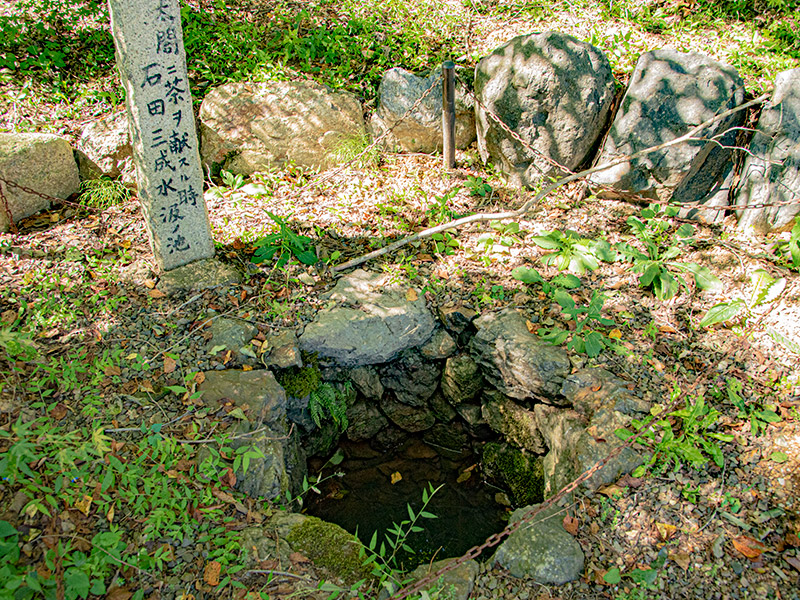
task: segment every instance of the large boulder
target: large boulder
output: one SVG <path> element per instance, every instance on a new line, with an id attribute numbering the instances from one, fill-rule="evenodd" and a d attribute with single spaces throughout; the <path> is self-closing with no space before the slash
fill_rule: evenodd
<path id="1" fill-rule="evenodd" d="M 543 434 L 549 450 L 543 461 L 545 484 L 545 497 L 550 497 L 591 467 L 598 461 L 607 457 L 613 449 L 624 444 L 615 434 L 618 429 L 629 427 L 632 417 L 607 407 L 598 410 L 589 421 L 573 410 L 566 410 L 539 404 L 534 409 L 540 430 Z M 630 472 L 643 462 L 644 456 L 628 446 L 608 461 L 582 484 L 589 492 L 615 481 L 625 474 Z"/>
<path id="2" fill-rule="evenodd" d="M 26 192 L 13 185 L 9 185 L 6 181 L 23 186 L 50 197 L 65 199 L 79 191 L 79 181 L 78 168 L 71 146 L 66 140 L 54 135 L 37 133 L 0 133 L 0 188 L 6 200 L 12 218 L 15 223 L 42 210 L 49 208 L 51 202 L 48 198 Z M 0 233 L 10 230 L 10 222 L 5 207 L 0 206 Z"/>
<path id="3" fill-rule="evenodd" d="M 229 83 L 211 90 L 203 100 L 200 111 L 201 155 L 204 164 L 218 163 L 228 170 L 246 175 L 291 161 L 299 166 L 322 170 L 346 160 L 347 148 L 367 140 L 361 105 L 355 96 L 347 92 L 330 90 L 326 87 L 309 81 L 269 81 L 259 83 L 249 82 Z"/>
<path id="4" fill-rule="evenodd" d="M 476 362 L 482 367 L 485 378 L 496 388 L 509 397 L 521 400 L 528 399 L 538 399 L 551 402 L 558 398 L 565 376 L 569 373 L 571 366 L 564 348 L 551 345 L 528 331 L 525 317 L 512 308 L 507 308 L 498 313 L 487 313 L 474 322 L 478 330 L 471 342 L 471 353 Z"/>
<path id="5" fill-rule="evenodd" d="M 556 31 L 516 37 L 498 48 L 478 63 L 475 74 L 475 93 L 480 103 L 475 108 L 479 151 L 484 162 L 490 160 L 501 167 L 512 185 L 532 186 L 546 176 L 561 172 L 547 158 L 573 170 L 586 160 L 603 131 L 614 96 L 614 80 L 609 62 L 600 50 L 587 43 Z M 495 114 L 539 154 L 533 154 L 502 129 L 487 113 L 487 109 Z"/>
<path id="6" fill-rule="evenodd" d="M 384 139 L 383 147 L 395 151 L 421 152 L 430 153 L 443 148 L 442 120 L 442 84 L 439 80 L 442 69 L 436 69 L 426 78 L 418 77 L 403 68 L 395 67 L 386 72 L 381 81 L 378 92 L 378 106 L 370 121 L 374 137 L 379 136 L 398 123 Z M 455 138 L 456 148 L 465 148 L 474 141 L 476 136 L 473 103 L 462 85 L 457 83 L 456 88 L 455 106 L 456 110 Z M 401 121 L 400 120 L 431 86 L 435 87 L 411 114 Z"/>
<path id="7" fill-rule="evenodd" d="M 684 53 L 669 49 L 661 49 L 643 54 L 638 61 L 627 90 L 598 159 L 598 164 L 604 164 L 670 141 L 685 134 L 691 129 L 717 115 L 742 103 L 744 96 L 744 83 L 736 70 L 698 53 Z M 728 131 L 742 122 L 745 113 L 740 111 L 719 120 L 695 136 L 708 139 L 723 134 L 713 141 L 689 141 L 643 155 L 592 175 L 591 183 L 613 189 L 604 191 L 609 195 L 631 193 L 659 200 L 712 205 L 727 204 L 726 179 L 730 174 L 730 151 L 720 145 L 732 146 L 735 141 L 737 131 Z M 705 211 L 697 216 L 714 221 L 722 211 Z"/>
<path id="8" fill-rule="evenodd" d="M 513 577 L 530 578 L 540 583 L 558 585 L 577 579 L 582 575 L 584 563 L 584 555 L 579 544 L 563 527 L 563 512 L 556 506 L 552 506 L 539 513 L 533 520 L 534 525 L 521 527 L 512 533 L 499 547 L 493 561 L 506 569 Z M 523 518 L 525 514 L 537 508 L 537 505 L 518 509 L 512 514 L 509 523 L 513 523 Z"/>
<path id="9" fill-rule="evenodd" d="M 83 127 L 76 145 L 78 162 L 82 180 L 93 179 L 103 176 L 114 178 L 120 178 L 127 183 L 135 183 L 135 170 L 130 139 L 127 114 L 123 109 L 112 114 L 91 122 Z"/>
<path id="10" fill-rule="evenodd" d="M 800 211 L 800 68 L 780 73 L 776 78 L 773 96 L 762 112 L 751 142 L 735 200 L 737 206 L 765 203 L 794 202 L 789 204 L 751 208 L 739 211 L 739 227 L 751 227 L 759 233 L 791 229 L 795 217 Z"/>
<path id="11" fill-rule="evenodd" d="M 424 297 L 415 290 L 388 283 L 386 276 L 379 274 L 370 274 L 362 270 L 357 270 L 348 276 L 341 279 L 325 297 L 340 304 L 317 314 L 316 320 L 307 326 L 300 338 L 301 349 L 318 355 L 322 362 L 329 362 L 344 367 L 353 367 L 390 362 L 404 350 L 421 345 L 429 339 L 434 330 L 435 322 L 425 303 Z"/>
<path id="12" fill-rule="evenodd" d="M 269 370 L 230 370 L 204 372 L 204 379 L 197 389 L 202 392 L 202 401 L 211 408 L 233 414 L 238 409 L 239 420 L 231 435 L 240 437 L 231 442 L 231 447 L 253 446 L 262 452 L 262 456 L 252 459 L 246 472 L 237 472 L 238 488 L 254 498 L 261 497 L 274 499 L 296 489 L 305 474 L 305 457 L 294 435 L 290 436 L 287 421 L 287 399 L 284 391 Z"/>

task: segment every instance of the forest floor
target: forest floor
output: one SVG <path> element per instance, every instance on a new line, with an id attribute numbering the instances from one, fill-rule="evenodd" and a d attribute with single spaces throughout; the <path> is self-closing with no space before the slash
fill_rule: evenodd
<path id="1" fill-rule="evenodd" d="M 269 567 L 288 576 L 247 572 L 236 533 L 274 511 L 272 503 L 244 497 L 231 486 L 232 455 L 224 443 L 208 442 L 213 459 L 200 470 L 197 441 L 226 433 L 234 418 L 210 413 L 192 395 L 201 371 L 234 365 L 227 352 L 209 353 L 210 323 L 224 314 L 256 324 L 262 336 L 277 329 L 301 329 L 326 303 L 320 296 L 335 282 L 332 267 L 412 232 L 459 215 L 517 208 L 527 199 L 481 163 L 474 148 L 457 154 L 457 169 L 443 173 L 438 156 L 381 154 L 373 163 L 339 173 L 321 185 L 308 185 L 310 175 L 294 168 L 277 169 L 246 182 L 210 182 L 206 196 L 218 256 L 246 274 L 242 284 L 168 296 L 162 292 L 136 198 L 102 210 L 65 204 L 19 223 L 20 233 L 0 235 L 0 474 L 0 568 L 9 590 L 30 590 L 29 597 L 184 598 L 325 597 L 312 589 L 326 576 L 302 559 Z M 660 447 L 656 461 L 643 477 L 628 477 L 591 495 L 580 495 L 563 512 L 577 519 L 575 535 L 587 558 L 583 578 L 563 586 L 541 586 L 483 563 L 473 599 L 797 598 L 800 587 L 800 276 L 775 249 L 789 234 L 759 239 L 737 230 L 730 214 L 718 226 L 697 225 L 674 262 L 696 262 L 710 269 L 722 282 L 716 291 L 699 291 L 690 276 L 672 298 L 659 300 L 625 261 L 603 262 L 582 274 L 573 300 L 586 307 L 595 291 L 604 295 L 602 316 L 615 324 L 590 323 L 609 343 L 596 357 L 570 349 L 573 366 L 600 365 L 633 384 L 637 393 L 663 407 L 675 389 L 687 394 L 685 408 L 697 408 L 700 419 L 669 416 L 678 443 Z M 369 12 L 407 19 L 404 36 L 382 38 L 397 58 L 420 47 L 412 15 L 456 47 L 464 65 L 518 34 L 549 28 L 590 41 L 607 52 L 619 81 L 624 82 L 641 52 L 663 46 L 700 51 L 738 67 L 753 94 L 768 89 L 775 73 L 800 64 L 788 49 L 774 44 L 779 19 L 690 18 L 696 3 L 568 2 L 546 6 L 485 2 L 343 2 L 340 15 L 330 2 L 307 3 L 313 17 L 297 27 L 297 35 Z M 363 265 L 421 290 L 432 308 L 461 302 L 481 313 L 515 305 L 543 327 L 563 329 L 575 340 L 576 325 L 538 284 L 524 284 L 511 275 L 517 267 L 536 268 L 547 281 L 559 272 L 541 261 L 547 251 L 535 241 L 553 230 L 643 248 L 627 222 L 644 207 L 590 197 L 577 183 L 546 198 L 515 225 L 477 225 L 404 248 Z M 62 78 L 56 68 L 0 70 L 0 128 L 11 131 L 51 131 L 76 139 L 82 126 L 119 103 L 119 86 L 107 55 L 96 72 Z M 256 239 L 276 229 L 267 211 L 285 218 L 294 232 L 307 236 L 321 260 L 318 265 L 251 263 Z M 233 72 L 237 60 L 245 70 L 255 52 L 222 60 L 210 45 L 192 63 L 195 96 Z M 734 318 L 710 328 L 698 325 L 711 306 L 737 299 L 751 302 Z M 757 271 L 762 269 L 782 293 L 758 306 L 750 301 Z M 299 10 L 294 2 L 264 2 L 237 25 Z M 314 61 L 297 65 L 292 76 L 326 78 Z M 186 10 L 184 27 L 208 26 L 203 10 Z M 681 219 L 662 217 L 668 227 L 660 249 L 671 246 Z M 83 45 L 78 62 L 95 65 L 93 46 L 107 48 L 105 44 Z M 437 46 L 405 66 L 435 65 Z M 236 39 L 209 29 L 208 39 L 235 46 Z M 362 39 L 355 37 L 354 51 L 362 62 Z M 8 14 L 13 2 L 1 2 L 0 15 Z M 336 52 L 351 49 L 337 38 Z"/>

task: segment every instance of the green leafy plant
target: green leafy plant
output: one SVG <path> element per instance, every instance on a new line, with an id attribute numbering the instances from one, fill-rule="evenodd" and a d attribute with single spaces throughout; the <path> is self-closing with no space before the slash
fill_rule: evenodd
<path id="1" fill-rule="evenodd" d="M 783 292 L 786 285 L 786 278 L 774 278 L 765 269 L 757 269 L 751 275 L 751 293 L 749 299 L 739 298 L 717 304 L 711 307 L 699 323 L 699 327 L 708 327 L 719 323 L 723 323 L 737 319 L 746 324 L 749 319 L 753 317 L 756 308 L 773 303 Z"/>
<path id="2" fill-rule="evenodd" d="M 417 524 L 422 519 L 436 519 L 435 515 L 426 510 L 427 506 L 438 491 L 442 488 L 443 484 L 435 487 L 429 482 L 428 487 L 422 491 L 422 505 L 419 511 L 414 511 L 409 503 L 406 506 L 409 518 L 393 524 L 384 534 L 384 540 L 379 542 L 379 532 L 374 532 L 368 545 L 364 546 L 360 551 L 365 559 L 363 565 L 372 565 L 372 573 L 378 580 L 381 587 L 393 593 L 401 582 L 403 569 L 400 563 L 401 553 L 414 554 L 414 550 L 409 543 L 409 538 L 412 534 L 424 532 L 424 528 Z"/>
<path id="3" fill-rule="evenodd" d="M 562 314 L 575 322 L 574 332 L 555 327 L 551 328 L 540 328 L 537 333 L 543 339 L 557 345 L 563 344 L 568 338 L 567 348 L 578 353 L 585 353 L 590 357 L 596 357 L 607 347 L 615 347 L 614 343 L 602 331 L 593 328 L 599 326 L 607 327 L 616 325 L 614 321 L 602 316 L 602 311 L 606 296 L 594 289 L 590 301 L 586 306 L 579 306 L 568 292 L 559 288 L 554 291 L 553 296 L 555 300 L 562 308 Z"/>
<path id="4" fill-rule="evenodd" d="M 304 264 L 309 265 L 315 264 L 317 260 L 313 240 L 308 237 L 294 232 L 284 218 L 267 211 L 268 216 L 278 227 L 278 232 L 262 237 L 255 242 L 256 249 L 250 260 L 256 264 L 271 260 L 276 256 L 279 258 L 275 266 L 280 269 L 286 265 L 290 258 L 294 257 Z"/>
<path id="5" fill-rule="evenodd" d="M 482 178 L 469 175 L 465 183 L 465 187 L 469 190 L 471 195 L 473 196 L 485 198 L 493 193 L 493 189 L 491 185 L 485 182 Z"/>
<path id="6" fill-rule="evenodd" d="M 576 276 L 568 273 L 561 273 L 550 279 L 549 281 L 545 280 L 537 270 L 531 267 L 523 266 L 514 269 L 511 274 L 516 279 L 527 284 L 539 284 L 545 294 L 550 294 L 557 289 L 576 289 L 580 288 L 582 284 L 580 279 Z"/>
<path id="7" fill-rule="evenodd" d="M 451 234 L 447 232 L 440 233 L 435 233 L 431 235 L 431 240 L 433 241 L 434 253 L 448 255 L 454 255 L 456 250 L 460 245 L 457 239 Z"/>
<path id="8" fill-rule="evenodd" d="M 447 204 L 457 193 L 461 189 L 457 187 L 440 196 L 435 196 L 433 200 L 430 204 L 426 212 L 430 225 L 433 226 L 445 223 L 459 216 Z"/>
<path id="9" fill-rule="evenodd" d="M 676 472 L 685 464 L 695 468 L 700 468 L 706 465 L 710 458 L 720 469 L 724 463 L 724 456 L 719 442 L 733 442 L 734 436 L 715 431 L 720 414 L 717 410 L 709 406 L 702 395 L 695 398 L 694 402 L 688 401 L 685 407 L 667 414 L 660 418 L 660 408 L 655 406 L 651 413 L 659 420 L 655 420 L 656 430 L 646 429 L 638 441 L 651 449 L 652 453 L 648 460 L 634 471 L 634 477 L 642 477 L 650 468 L 659 473 L 671 468 Z M 633 419 L 632 423 L 633 429 L 638 431 L 648 426 L 652 418 L 644 420 Z M 617 436 L 622 440 L 626 440 L 633 435 L 633 431 L 623 428 L 616 431 Z M 677 388 L 672 391 L 671 402 L 675 399 L 680 392 Z"/>
<path id="10" fill-rule="evenodd" d="M 322 421 L 331 419 L 340 431 L 345 431 L 350 424 L 346 415 L 347 407 L 346 401 L 348 394 L 352 389 L 352 385 L 349 381 L 345 383 L 345 390 L 341 391 L 329 383 L 323 383 L 316 389 L 310 393 L 308 406 L 312 419 L 317 427 L 321 427 Z"/>
<path id="11" fill-rule="evenodd" d="M 725 392 L 727 400 L 737 408 L 738 412 L 737 417 L 746 419 L 750 422 L 751 433 L 755 436 L 761 435 L 770 423 L 776 423 L 782 420 L 773 406 L 761 406 L 760 403 L 747 403 L 742 395 L 743 387 L 742 383 L 738 380 L 733 378 L 728 378 L 726 383 Z"/>
<path id="12" fill-rule="evenodd" d="M 683 248 L 694 243 L 694 228 L 688 224 L 684 224 L 671 234 L 671 217 L 677 215 L 679 208 L 672 206 L 662 207 L 656 204 L 652 204 L 641 212 L 641 218 L 630 216 L 627 222 L 633 234 L 645 248 L 644 252 L 626 243 L 616 245 L 619 256 L 633 263 L 632 272 L 640 273 L 639 282 L 643 288 L 652 289 L 658 300 L 667 300 L 678 294 L 681 286 L 689 287 L 681 274 L 687 272 L 692 275 L 698 288 L 705 290 L 718 290 L 721 286 L 720 280 L 707 268 L 694 263 L 683 263 L 675 260 L 681 253 Z"/>
<path id="13" fill-rule="evenodd" d="M 533 243 L 542 248 L 551 251 L 540 257 L 543 264 L 556 267 L 559 271 L 568 270 L 581 276 L 588 270 L 596 270 L 599 266 L 599 261 L 612 262 L 616 259 L 616 254 L 607 241 L 601 239 L 597 240 L 582 237 L 576 232 L 569 230 L 554 230 L 546 234 L 529 238 Z"/>
<path id="14" fill-rule="evenodd" d="M 114 180 L 104 176 L 96 179 L 87 180 L 82 182 L 80 188 L 81 191 L 79 200 L 81 204 L 93 208 L 103 210 L 126 201 L 131 198 L 131 190 L 120 181 Z"/>
<path id="15" fill-rule="evenodd" d="M 492 260 L 502 256 L 511 254 L 511 249 L 519 240 L 520 226 L 517 222 L 504 223 L 500 221 L 491 221 L 490 226 L 493 232 L 486 232 L 481 234 L 478 238 L 476 242 L 481 259 L 485 266 L 489 266 Z"/>
<path id="16" fill-rule="evenodd" d="M 789 235 L 789 239 L 777 242 L 773 248 L 773 252 L 784 260 L 795 270 L 800 271 L 800 215 L 795 217 L 795 223 Z"/>

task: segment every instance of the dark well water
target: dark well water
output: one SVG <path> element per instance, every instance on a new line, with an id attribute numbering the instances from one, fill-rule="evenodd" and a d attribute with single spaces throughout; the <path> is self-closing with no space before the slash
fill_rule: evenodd
<path id="1" fill-rule="evenodd" d="M 405 569 L 442 558 L 460 556 L 473 546 L 483 543 L 490 535 L 503 529 L 506 524 L 508 511 L 494 500 L 497 489 L 482 484 L 476 456 L 470 453 L 456 454 L 440 453 L 420 440 L 410 440 L 397 450 L 390 453 L 377 452 L 366 443 L 343 442 L 340 447 L 346 458 L 336 467 L 326 466 L 322 476 L 336 471 L 345 473 L 343 477 L 330 479 L 319 485 L 320 495 L 312 494 L 306 499 L 307 513 L 336 524 L 353 533 L 357 532 L 362 542 L 368 543 L 376 530 L 380 541 L 384 540 L 384 533 L 393 525 L 409 518 L 407 504 L 418 514 L 422 506 L 422 492 L 431 482 L 435 487 L 444 484 L 427 506 L 426 511 L 436 515 L 436 519 L 420 519 L 416 522 L 424 531 L 411 534 L 407 542 L 415 551 L 414 555 L 404 554 L 401 559 Z M 310 470 L 319 469 L 321 461 L 309 463 Z"/>

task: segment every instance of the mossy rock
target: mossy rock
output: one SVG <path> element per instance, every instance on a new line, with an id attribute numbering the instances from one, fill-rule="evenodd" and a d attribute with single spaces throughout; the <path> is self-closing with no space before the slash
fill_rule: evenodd
<path id="1" fill-rule="evenodd" d="M 482 465 L 485 475 L 507 488 L 511 493 L 513 502 L 517 506 L 524 506 L 542 502 L 544 495 L 544 475 L 542 459 L 524 452 L 505 443 L 490 442 L 483 447 Z"/>
<path id="2" fill-rule="evenodd" d="M 318 389 L 322 382 L 321 371 L 314 356 L 303 353 L 304 367 L 293 367 L 283 370 L 278 373 L 276 378 L 289 396 L 297 398 L 305 398 L 312 392 Z"/>
<path id="3" fill-rule="evenodd" d="M 316 565 L 325 569 L 335 576 L 340 578 L 349 584 L 371 577 L 371 569 L 363 564 L 364 558 L 358 555 L 361 544 L 355 537 L 336 524 L 330 523 L 314 517 L 307 516 L 291 525 L 285 538 L 294 551 L 302 553 Z"/>

